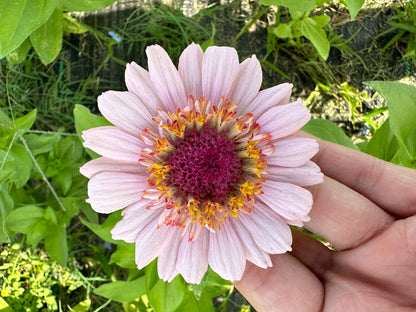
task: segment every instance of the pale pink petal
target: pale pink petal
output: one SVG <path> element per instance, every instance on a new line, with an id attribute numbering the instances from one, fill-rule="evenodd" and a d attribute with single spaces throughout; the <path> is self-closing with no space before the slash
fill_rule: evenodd
<path id="1" fill-rule="evenodd" d="M 308 161 L 303 165 L 295 168 L 287 167 L 271 166 L 267 166 L 267 170 L 268 174 L 264 175 L 264 179 L 273 181 L 291 183 L 301 186 L 308 186 L 318 184 L 323 182 L 323 175 L 320 170 L 320 169 L 313 161 Z"/>
<path id="2" fill-rule="evenodd" d="M 98 173 L 107 171 L 114 172 L 122 172 L 134 174 L 145 175 L 146 173 L 146 168 L 136 161 L 119 161 L 103 157 L 101 157 L 92 160 L 83 165 L 80 169 L 81 174 L 88 178 L 92 177 Z"/>
<path id="3" fill-rule="evenodd" d="M 147 106 L 149 111 L 153 116 L 157 116 L 157 108 L 165 109 L 166 108 L 161 101 L 158 96 L 158 94 L 153 85 L 150 78 L 149 72 L 134 62 L 133 62 L 126 65 L 125 80 L 128 91 L 136 95 L 141 102 L 142 103 Z"/>
<path id="4" fill-rule="evenodd" d="M 146 106 L 141 102 L 137 96 L 130 92 L 108 91 L 98 96 L 98 107 L 103 116 L 112 123 L 112 124 L 134 136 L 138 136 L 144 128 L 151 128 L 156 126 L 152 120 L 152 116 Z"/>
<path id="5" fill-rule="evenodd" d="M 244 250 L 237 235 L 229 222 L 226 222 L 221 225 L 223 229 L 215 231 L 215 233 L 209 233 L 210 236 L 209 241 L 209 247 L 208 260 L 210 267 L 224 279 L 232 281 L 240 280 L 245 268 L 246 260 Z"/>
<path id="6" fill-rule="evenodd" d="M 91 178 L 88 184 L 88 194 L 89 198 L 88 201 L 94 210 L 100 213 L 109 213 L 123 208 L 139 200 L 142 196 L 142 192 L 148 185 L 146 177 L 139 175 L 116 172 L 103 172 L 97 174 Z"/>
<path id="7" fill-rule="evenodd" d="M 169 227 L 164 224 L 158 227 L 157 219 L 147 225 L 137 236 L 136 240 L 135 253 L 135 261 L 138 269 L 142 269 L 155 259 L 160 253 L 164 251 L 166 244 L 171 243 L 170 239 L 167 235 Z"/>
<path id="8" fill-rule="evenodd" d="M 252 112 L 256 118 L 264 114 L 266 111 L 275 106 L 287 104 L 289 101 L 290 96 L 293 85 L 289 83 L 285 83 L 263 90 L 261 90 L 258 94 L 253 100 L 247 107 L 244 112 L 249 113 L 247 112 Z"/>
<path id="9" fill-rule="evenodd" d="M 176 267 L 179 272 L 188 283 L 199 284 L 208 268 L 208 264 L 209 234 L 208 230 L 204 228 L 199 235 L 197 240 L 192 242 L 187 239 L 186 240 L 187 234 L 183 238 L 179 247 L 178 256 L 177 260 Z"/>
<path id="10" fill-rule="evenodd" d="M 250 233 L 246 227 L 242 224 L 241 220 L 236 219 L 232 218 L 231 222 L 235 230 L 244 249 L 247 260 L 262 268 L 272 267 L 272 263 L 269 254 L 257 245 L 253 239 L 252 234 L 254 233 Z"/>
<path id="11" fill-rule="evenodd" d="M 164 250 L 159 254 L 157 264 L 158 274 L 161 279 L 168 282 L 171 282 L 175 276 L 179 273 L 176 267 L 177 257 L 179 246 L 181 239 L 180 237 L 183 230 L 183 228 L 179 227 L 169 226 L 169 228 L 165 239 L 170 241 L 165 246 Z"/>
<path id="12" fill-rule="evenodd" d="M 122 240 L 129 243 L 133 243 L 136 239 L 139 232 L 143 230 L 145 226 L 157 219 L 160 214 L 160 211 L 151 209 L 145 209 L 154 201 L 145 199 L 140 199 L 139 201 L 129 206 L 122 211 L 123 218 L 117 223 L 111 231 L 112 238 L 116 240 Z"/>
<path id="13" fill-rule="evenodd" d="M 267 207 L 260 204 L 253 211 L 251 215 L 240 214 L 240 220 L 252 235 L 254 242 L 265 251 L 271 254 L 280 254 L 291 250 L 292 237 L 291 232 L 289 227 L 281 217 Z"/>
<path id="14" fill-rule="evenodd" d="M 178 70 L 184 84 L 187 96 L 193 95 L 195 100 L 198 100 L 202 95 L 202 66 L 203 52 L 200 46 L 196 44 L 192 43 L 182 53 L 179 59 Z"/>
<path id="15" fill-rule="evenodd" d="M 230 96 L 230 93 L 234 86 L 234 82 L 235 74 L 238 70 L 239 62 L 237 53 L 234 48 L 226 47 L 208 47 L 204 55 L 202 63 L 202 93 L 207 99 L 211 101 L 212 105 L 218 105 L 223 95 L 227 100 Z"/>
<path id="16" fill-rule="evenodd" d="M 143 147 L 143 143 L 139 138 L 132 136 L 118 128 L 110 126 L 106 126 L 104 127 L 99 127 L 86 130 L 82 132 L 82 138 L 86 141 L 82 144 L 86 147 L 107 158 L 123 161 L 138 161 Z"/>
<path id="17" fill-rule="evenodd" d="M 239 111 L 244 111 L 247 106 L 255 97 L 258 93 L 262 83 L 262 71 L 260 63 L 254 54 L 252 57 L 245 60 L 239 65 L 236 74 L 234 81 L 233 89 L 231 92 L 230 98 L 233 103 L 236 102 L 239 106 Z"/>
<path id="18" fill-rule="evenodd" d="M 297 185 L 286 183 L 266 180 L 263 184 L 262 187 L 264 194 L 256 196 L 260 201 L 264 203 L 285 219 L 290 220 L 305 220 L 311 209 L 312 205 L 312 196 L 309 191 Z"/>
<path id="19" fill-rule="evenodd" d="M 148 57 L 148 64 L 150 77 L 153 84 L 158 93 L 159 97 L 167 109 L 172 112 L 175 112 L 176 108 L 179 107 L 184 108 L 187 104 L 187 97 L 183 83 L 177 70 L 165 50 L 161 47 L 157 45 L 153 45 L 146 48 L 146 53 Z"/>
<path id="20" fill-rule="evenodd" d="M 274 142 L 274 149 L 271 155 L 266 157 L 267 164 L 280 166 L 291 167 L 296 167 L 304 165 L 310 159 L 318 152 L 319 146 L 318 142 L 314 139 L 309 138 L 291 137 L 281 139 Z"/>

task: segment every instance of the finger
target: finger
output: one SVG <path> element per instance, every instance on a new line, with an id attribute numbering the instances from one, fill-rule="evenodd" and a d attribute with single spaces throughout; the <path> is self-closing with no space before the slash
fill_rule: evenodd
<path id="1" fill-rule="evenodd" d="M 392 214 L 399 217 L 407 217 L 416 214 L 416 171 L 411 169 L 395 165 L 357 151 L 332 143 L 318 139 L 320 146 L 320 150 L 313 160 L 319 165 L 324 174 L 346 185 L 362 194 L 387 211 Z"/>
<path id="2" fill-rule="evenodd" d="M 394 220 L 394 218 L 365 197 L 337 181 L 325 176 L 323 183 L 308 188 L 312 193 L 314 200 L 313 206 L 309 215 L 311 220 L 304 224 L 305 228 L 328 241 L 336 248 L 342 250 L 354 247 L 366 241 L 377 234 L 391 224 Z"/>
<path id="3" fill-rule="evenodd" d="M 292 233 L 293 238 L 291 254 L 295 257 L 301 262 L 319 278 L 322 279 L 326 271 L 330 268 L 332 256 L 333 251 L 332 251 L 325 245 L 304 232 L 293 228 Z"/>
<path id="4" fill-rule="evenodd" d="M 323 303 L 324 291 L 323 286 L 319 279 L 300 262 L 290 254 L 272 255 L 273 267 L 266 269 L 260 268 L 247 261 L 247 266 L 244 274 L 241 280 L 233 283 L 241 293 L 252 305 L 258 312 L 291 311 L 320 311 Z"/>

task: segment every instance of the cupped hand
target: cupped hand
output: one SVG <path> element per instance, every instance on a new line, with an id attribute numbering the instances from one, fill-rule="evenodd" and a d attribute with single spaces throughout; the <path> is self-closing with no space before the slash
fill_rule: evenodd
<path id="1" fill-rule="evenodd" d="M 331 243 L 335 250 L 329 248 L 300 231 L 293 230 L 293 252 L 272 256 L 273 267 L 265 270 L 248 263 L 242 279 L 235 283 L 238 290 L 242 293 L 258 312 L 290 311 L 303 312 L 323 311 L 328 312 L 416 311 L 416 171 L 391 164 L 362 153 L 328 142 L 320 141 L 320 150 L 313 160 L 318 164 L 325 175 L 324 183 L 309 188 L 314 198 L 314 204 L 310 214 L 311 220 L 305 224 L 305 228 Z"/>

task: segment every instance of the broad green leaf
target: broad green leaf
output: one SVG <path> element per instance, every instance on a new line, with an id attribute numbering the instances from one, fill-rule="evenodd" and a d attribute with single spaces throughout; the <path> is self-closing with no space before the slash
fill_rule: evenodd
<path id="1" fill-rule="evenodd" d="M 132 301 L 140 297 L 146 293 L 146 285 L 145 287 L 146 280 L 145 276 L 143 276 L 131 281 L 117 281 L 105 284 L 102 285 L 94 290 L 94 293 L 103 297 L 120 302 L 127 302 Z"/>
<path id="2" fill-rule="evenodd" d="M 286 38 L 291 38 L 293 37 L 292 32 L 292 28 L 286 23 L 280 23 L 273 31 L 275 35 L 279 38 L 285 39 Z"/>
<path id="3" fill-rule="evenodd" d="M 89 30 L 83 24 L 77 21 L 78 20 L 74 18 L 67 14 L 63 14 L 63 32 L 66 33 L 81 34 L 86 32 Z"/>
<path id="4" fill-rule="evenodd" d="M 358 148 L 344 132 L 335 124 L 331 120 L 317 119 L 311 119 L 302 129 L 302 130 L 319 138 L 324 140 L 338 144 L 357 150 L 359 150 Z"/>
<path id="5" fill-rule="evenodd" d="M 177 309 L 183 301 L 185 293 L 188 289 L 186 284 L 181 276 L 176 277 L 169 283 L 159 279 L 157 271 L 157 259 L 156 259 L 146 267 L 146 291 L 150 304 L 152 305 L 156 312 L 170 312 L 177 311 Z"/>
<path id="6" fill-rule="evenodd" d="M 18 129 L 23 130 L 27 130 L 31 128 L 33 124 L 36 119 L 37 109 L 35 109 L 33 110 L 24 116 L 15 120 L 15 124 Z"/>
<path id="7" fill-rule="evenodd" d="M 215 308 L 212 301 L 212 298 L 205 293 L 203 293 L 201 297 L 197 300 L 191 291 L 187 291 L 181 304 L 177 309 L 176 311 L 182 311 L 203 312 L 214 312 Z"/>
<path id="8" fill-rule="evenodd" d="M 60 264 L 64 266 L 66 265 L 68 257 L 68 250 L 67 241 L 66 228 L 61 217 L 56 226 L 50 226 L 50 235 L 47 236 L 44 241 L 45 251 L 56 261 Z M 51 209 L 52 213 L 55 211 Z"/>
<path id="9" fill-rule="evenodd" d="M 268 6 L 271 5 L 283 6 L 287 7 L 291 11 L 312 11 L 315 7 L 315 0 L 264 0 L 259 0 L 260 4 Z"/>
<path id="10" fill-rule="evenodd" d="M 53 12 L 55 5 L 55 0 L 0 0 L 0 59 L 19 47 L 31 33 L 45 23 Z"/>
<path id="11" fill-rule="evenodd" d="M 386 120 L 383 124 L 374 134 L 368 143 L 365 152 L 371 155 L 384 160 L 391 162 L 394 158 L 398 152 L 399 146 L 397 139 L 392 131 L 390 127 L 389 120 Z"/>
<path id="12" fill-rule="evenodd" d="M 30 36 L 31 43 L 34 49 L 39 56 L 43 64 L 46 65 L 50 63 L 58 56 L 60 52 L 62 47 L 63 25 L 63 18 L 62 11 L 56 8 L 46 23 L 33 32 Z"/>
<path id="13" fill-rule="evenodd" d="M 330 21 L 330 17 L 326 15 L 316 15 L 318 16 L 313 16 L 312 19 L 316 22 L 318 26 L 322 28 L 326 26 Z"/>
<path id="14" fill-rule="evenodd" d="M 366 0 L 345 0 L 345 3 L 347 7 L 351 17 L 351 20 L 353 20 L 356 16 L 360 10 L 365 1 Z"/>
<path id="15" fill-rule="evenodd" d="M 13 162 L 14 170 L 13 176 L 10 179 L 15 183 L 17 188 L 21 187 L 26 184 L 30 177 L 31 171 L 33 166 L 32 159 L 29 154 L 26 150 L 25 147 L 19 144 L 14 144 L 10 151 L 10 156 L 12 156 L 14 160 Z"/>
<path id="16" fill-rule="evenodd" d="M 26 39 L 19 47 L 7 55 L 7 60 L 12 64 L 18 64 L 24 61 L 31 47 L 31 45 L 30 40 Z"/>
<path id="17" fill-rule="evenodd" d="M 386 100 L 389 111 L 389 122 L 391 129 L 397 138 L 399 142 L 406 151 L 411 159 L 416 159 L 416 87 L 397 82 L 371 81 L 373 82 L 364 82 L 368 85 L 380 93 Z"/>
<path id="18" fill-rule="evenodd" d="M 316 49 L 321 57 L 325 60 L 328 58 L 330 47 L 330 45 L 325 32 L 315 21 L 315 20 L 309 17 L 299 20 L 299 29 L 303 36 L 304 36 L 311 41 L 313 45 Z"/>
<path id="19" fill-rule="evenodd" d="M 6 219 L 6 225 L 8 229 L 17 233 L 24 233 L 26 234 L 31 231 L 32 226 L 36 224 L 41 219 L 42 219 L 46 209 L 37 206 L 31 205 L 27 205 L 29 206 L 24 206 L 16 209 L 10 212 Z"/>
<path id="20" fill-rule="evenodd" d="M 231 282 L 227 281 L 223 279 L 209 267 L 206 273 L 201 281 L 201 283 L 192 285 L 192 290 L 197 300 L 199 300 L 204 293 L 211 297 L 216 297 L 229 290 L 232 286 Z"/>
<path id="21" fill-rule="evenodd" d="M 94 11 L 108 6 L 115 2 L 115 0 L 58 0 L 58 2 L 64 11 Z"/>
<path id="22" fill-rule="evenodd" d="M 0 243 L 4 243 L 9 241 L 8 236 L 8 231 L 5 222 L 6 218 L 11 211 L 12 211 L 14 206 L 14 202 L 8 191 L 8 184 L 4 183 L 0 186 Z"/>
<path id="23" fill-rule="evenodd" d="M 111 125 L 111 123 L 105 119 L 105 118 L 91 113 L 88 108 L 80 104 L 76 104 L 74 109 L 74 113 L 75 125 L 76 131 L 79 137 L 81 137 L 83 131 L 92 128 Z M 85 149 L 92 158 L 96 158 L 101 156 L 89 149 Z"/>
<path id="24" fill-rule="evenodd" d="M 119 242 L 117 241 L 112 239 L 111 232 L 111 230 L 120 219 L 121 221 L 121 212 L 117 211 L 108 216 L 106 220 L 103 224 L 96 224 L 85 220 L 81 218 L 81 222 L 85 225 L 97 235 L 104 240 L 107 241 L 111 243 L 117 244 Z"/>
<path id="25" fill-rule="evenodd" d="M 2 297 L 0 297 L 0 311 L 3 312 L 14 312 L 14 311 Z"/>
<path id="26" fill-rule="evenodd" d="M 59 140 L 60 136 L 57 133 L 52 135 L 26 134 L 23 136 L 31 151 L 34 156 L 35 154 L 35 156 L 39 154 L 50 152 L 54 146 L 55 142 Z"/>
<path id="27" fill-rule="evenodd" d="M 117 246 L 117 250 L 112 254 L 109 262 L 110 264 L 114 263 L 121 267 L 129 269 L 133 269 L 137 268 L 137 267 L 135 263 L 135 245 L 130 243 L 128 243 L 120 242 Z"/>

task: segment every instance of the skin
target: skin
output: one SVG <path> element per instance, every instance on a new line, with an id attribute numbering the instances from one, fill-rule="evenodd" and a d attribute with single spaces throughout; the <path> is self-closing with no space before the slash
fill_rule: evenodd
<path id="1" fill-rule="evenodd" d="M 331 143 L 318 140 L 320 144 L 320 151 L 313 159 L 320 167 L 325 176 L 324 183 L 309 188 L 314 198 L 314 204 L 310 215 L 311 219 L 304 227 L 332 244 L 335 250 L 331 250 L 321 243 L 298 230 L 293 231 L 293 250 L 289 253 L 272 256 L 273 267 L 264 270 L 248 262 L 242 279 L 234 284 L 238 290 L 242 293 L 258 312 L 290 311 L 311 312 L 317 311 L 332 312 L 345 311 L 354 312 L 379 311 L 416 311 L 416 170 L 406 168 L 388 163 L 360 152 Z"/>

